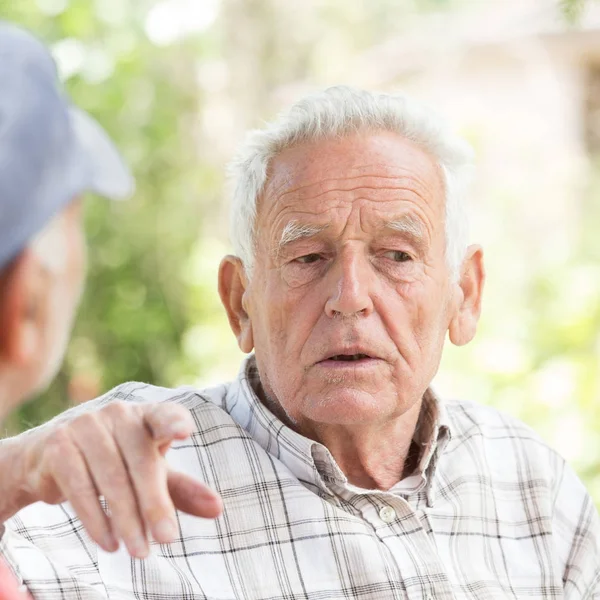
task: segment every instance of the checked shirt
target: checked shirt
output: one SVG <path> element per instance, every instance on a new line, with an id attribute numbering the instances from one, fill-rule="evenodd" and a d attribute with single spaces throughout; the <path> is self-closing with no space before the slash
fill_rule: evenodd
<path id="1" fill-rule="evenodd" d="M 166 457 L 173 467 L 200 478 L 223 496 L 225 513 L 213 522 L 178 513 L 180 536 L 172 545 L 152 544 L 152 555 L 146 560 L 131 559 L 123 549 L 113 554 L 103 552 L 91 541 L 68 504 L 50 506 L 39 503 L 26 508 L 9 521 L 0 545 L 0 554 L 36 599 L 259 600 L 334 599 L 383 600 L 442 600 L 545 599 L 600 600 L 600 523 L 591 499 L 571 469 L 526 426 L 494 410 L 467 402 L 443 402 L 427 391 L 413 442 L 421 451 L 416 471 L 387 492 L 360 489 L 350 485 L 325 447 L 290 430 L 259 401 L 255 390 L 259 384 L 254 360 L 250 356 L 234 382 L 204 390 L 159 388 L 137 383 L 124 384 L 98 400 L 74 409 L 74 414 L 117 400 L 132 402 L 178 402 L 190 409 L 198 428 L 189 440 L 176 443 Z"/>

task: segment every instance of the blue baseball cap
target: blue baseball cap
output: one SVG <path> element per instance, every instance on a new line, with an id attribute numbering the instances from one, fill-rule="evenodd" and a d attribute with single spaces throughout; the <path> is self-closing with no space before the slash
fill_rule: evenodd
<path id="1" fill-rule="evenodd" d="M 0 21 L 0 271 L 26 247 L 30 239 L 77 196 L 88 190 L 112 199 L 123 199 L 131 195 L 134 189 L 133 177 L 109 137 L 97 122 L 85 112 L 72 105 L 60 88 L 55 64 L 47 48 L 29 33 L 11 24 Z"/>

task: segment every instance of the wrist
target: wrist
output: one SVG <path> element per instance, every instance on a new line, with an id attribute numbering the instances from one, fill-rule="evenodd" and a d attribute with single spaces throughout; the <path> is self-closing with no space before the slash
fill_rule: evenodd
<path id="1" fill-rule="evenodd" d="M 21 481 L 23 470 L 22 465 L 23 453 L 16 437 L 7 440 L 3 440 L 0 446 L 0 523 L 4 523 L 21 509 L 31 503 L 28 499 L 28 495 L 25 491 L 25 487 Z M 4 526 L 0 524 L 0 530 L 3 534 Z"/>

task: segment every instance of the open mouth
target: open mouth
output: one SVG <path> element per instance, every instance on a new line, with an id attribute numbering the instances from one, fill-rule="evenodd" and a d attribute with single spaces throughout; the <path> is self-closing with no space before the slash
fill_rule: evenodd
<path id="1" fill-rule="evenodd" d="M 341 373 L 356 373 L 380 368 L 382 361 L 378 357 L 362 352 L 355 352 L 351 353 L 351 350 L 357 350 L 360 348 L 351 348 L 349 352 L 332 355 L 320 361 L 316 364 L 328 371 L 338 371 Z"/>
<path id="2" fill-rule="evenodd" d="M 325 360 L 334 361 L 344 361 L 349 362 L 358 361 L 364 359 L 369 359 L 373 357 L 365 354 L 355 354 L 349 355 L 341 354 L 339 355 L 335 355 Z"/>

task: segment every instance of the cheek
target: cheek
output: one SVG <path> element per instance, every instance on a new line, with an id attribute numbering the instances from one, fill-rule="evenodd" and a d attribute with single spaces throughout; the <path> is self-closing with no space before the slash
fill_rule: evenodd
<path id="1" fill-rule="evenodd" d="M 70 242 L 71 249 L 69 259 L 70 263 L 68 268 L 69 276 L 69 282 L 74 289 L 81 291 L 85 280 L 87 268 L 87 247 L 83 230 L 81 226 L 73 229 Z"/>
<path id="2" fill-rule="evenodd" d="M 56 293 L 52 295 L 53 306 L 51 310 L 53 317 L 48 325 L 51 329 L 51 352 L 58 361 L 66 349 L 76 315 L 77 308 L 83 294 L 87 265 L 87 250 L 83 233 L 81 227 L 73 227 L 67 235 L 68 249 L 63 272 L 58 276 L 56 284 Z"/>
<path id="3" fill-rule="evenodd" d="M 445 337 L 443 304 L 441 291 L 437 286 L 429 284 L 426 279 L 405 284 L 401 284 L 393 289 L 382 303 L 384 307 L 384 319 L 391 338 L 397 347 L 405 362 L 415 368 L 421 361 L 424 354 L 430 355 Z"/>
<path id="4" fill-rule="evenodd" d="M 285 283 L 278 272 L 272 271 L 264 281 L 259 283 L 254 303 L 255 313 L 253 317 L 256 353 L 263 353 L 268 347 L 274 361 L 281 363 L 288 363 L 299 366 L 299 358 L 322 311 L 313 286 L 303 286 L 299 288 L 292 288 Z"/>
<path id="5" fill-rule="evenodd" d="M 64 271 L 61 278 L 62 298 L 62 310 L 64 318 L 59 319 L 65 323 L 64 327 L 70 330 L 70 328 L 75 317 L 75 313 L 83 294 L 85 283 L 87 268 L 87 248 L 82 228 L 79 226 L 70 229 L 68 236 L 68 249 L 67 258 Z"/>

